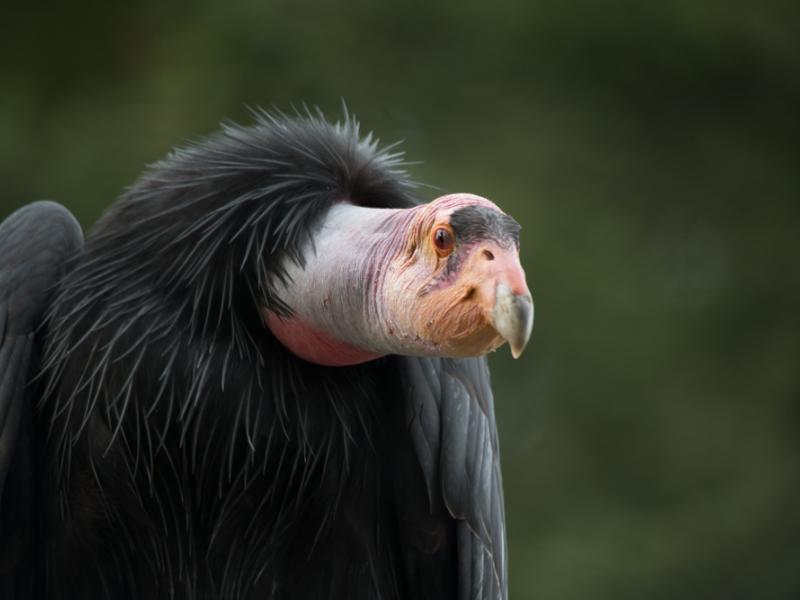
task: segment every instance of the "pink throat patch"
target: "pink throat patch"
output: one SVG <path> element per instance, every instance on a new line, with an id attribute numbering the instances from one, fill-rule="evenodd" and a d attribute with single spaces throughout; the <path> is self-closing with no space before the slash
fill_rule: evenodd
<path id="1" fill-rule="evenodd" d="M 346 343 L 335 339 L 329 335 L 314 328 L 296 317 L 282 318 L 267 309 L 262 308 L 261 313 L 266 325 L 281 343 L 297 357 L 312 363 L 324 366 L 348 366 L 367 362 L 378 358 L 383 355 L 368 352 Z"/>

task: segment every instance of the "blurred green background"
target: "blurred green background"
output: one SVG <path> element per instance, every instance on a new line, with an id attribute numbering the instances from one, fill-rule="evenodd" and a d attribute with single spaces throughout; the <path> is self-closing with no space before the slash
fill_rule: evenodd
<path id="1" fill-rule="evenodd" d="M 248 120 L 246 105 L 289 107 L 306 102 L 338 117 L 341 100 L 386 142 L 403 138 L 414 176 L 447 191 L 470 191 L 491 197 L 523 224 L 523 258 L 538 310 L 530 349 L 515 363 L 505 349 L 492 357 L 506 486 L 512 599 L 800 598 L 800 268 L 800 3 L 776 0 L 737 4 L 716 0 L 627 1 L 411 2 L 199 2 L 181 5 L 154 1 L 131 3 L 39 3 L 4 8 L 0 39 L 0 217 L 36 198 L 55 198 L 73 210 L 87 228 L 139 172 L 174 146 L 214 130 L 221 119 Z"/>

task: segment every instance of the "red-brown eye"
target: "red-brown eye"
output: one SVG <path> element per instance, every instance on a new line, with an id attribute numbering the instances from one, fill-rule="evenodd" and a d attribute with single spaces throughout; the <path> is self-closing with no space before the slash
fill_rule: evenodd
<path id="1" fill-rule="evenodd" d="M 438 253 L 442 256 L 444 256 L 452 252 L 454 245 L 454 240 L 453 235 L 450 230 L 444 227 L 439 227 L 434 230 L 433 237 L 433 243 Z"/>

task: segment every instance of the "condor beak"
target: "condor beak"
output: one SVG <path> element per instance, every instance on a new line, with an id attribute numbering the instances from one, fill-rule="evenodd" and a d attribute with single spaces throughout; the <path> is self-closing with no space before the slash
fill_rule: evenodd
<path id="1" fill-rule="evenodd" d="M 531 294 L 526 284 L 524 271 L 520 265 L 519 254 L 513 249 L 503 248 L 493 244 L 485 244 L 480 255 L 487 257 L 477 268 L 482 270 L 481 296 L 485 313 L 493 328 L 501 338 L 509 343 L 512 355 L 516 359 L 521 355 L 531 335 L 534 316 L 534 307 Z"/>
<path id="2" fill-rule="evenodd" d="M 509 343 L 512 355 L 516 360 L 521 355 L 529 339 L 532 330 L 534 314 L 534 307 L 530 293 L 515 294 L 505 282 L 499 282 L 496 288 L 494 308 L 491 313 L 492 325 L 499 335 Z"/>

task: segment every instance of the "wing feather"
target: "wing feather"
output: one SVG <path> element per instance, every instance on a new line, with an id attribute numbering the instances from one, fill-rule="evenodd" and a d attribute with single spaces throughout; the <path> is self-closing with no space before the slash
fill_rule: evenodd
<path id="1" fill-rule="evenodd" d="M 11 492 L 4 488 L 17 448 L 21 417 L 26 407 L 25 402 L 27 386 L 36 352 L 36 333 L 47 307 L 52 290 L 60 278 L 67 259 L 74 255 L 82 244 L 82 231 L 74 218 L 64 207 L 52 202 L 36 202 L 18 210 L 0 224 L 0 510 L 6 514 Z M 0 531 L 0 542 L 5 543 L 4 535 Z"/>
<path id="2" fill-rule="evenodd" d="M 488 364 L 485 358 L 451 360 L 413 357 L 403 359 L 403 378 L 407 385 L 406 405 L 409 430 L 415 452 L 427 486 L 431 514 L 437 514 L 437 503 L 443 503 L 448 517 L 455 522 L 455 546 L 457 570 L 457 597 L 461 600 L 506 600 L 507 593 L 505 521 L 498 441 Z"/>

